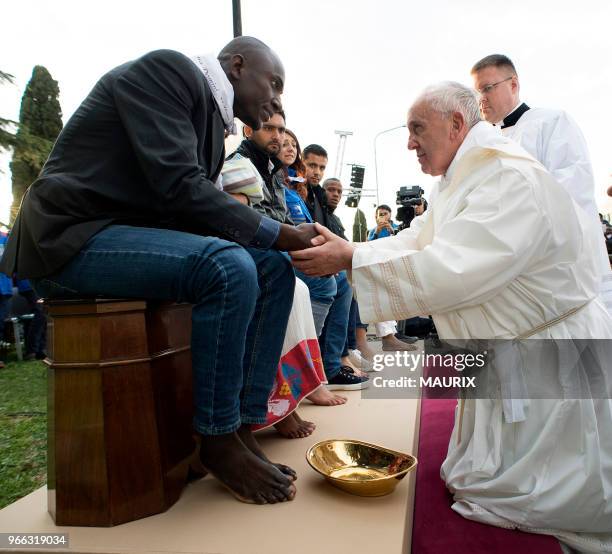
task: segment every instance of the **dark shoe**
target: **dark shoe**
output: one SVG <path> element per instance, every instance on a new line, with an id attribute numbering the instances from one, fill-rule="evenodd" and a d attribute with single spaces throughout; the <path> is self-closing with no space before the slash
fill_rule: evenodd
<path id="1" fill-rule="evenodd" d="M 42 360 L 46 359 L 47 356 L 45 352 L 37 352 L 35 356 L 37 360 Z"/>
<path id="2" fill-rule="evenodd" d="M 339 373 L 332 378 L 328 380 L 327 388 L 330 390 L 360 390 L 369 386 L 369 378 L 365 377 L 360 377 L 354 374 L 352 369 L 347 366 L 341 366 Z"/>
<path id="3" fill-rule="evenodd" d="M 409 344 L 411 344 L 418 341 L 418 337 L 414 336 L 407 336 L 401 333 L 396 333 L 395 336 L 398 340 L 400 340 Z"/>

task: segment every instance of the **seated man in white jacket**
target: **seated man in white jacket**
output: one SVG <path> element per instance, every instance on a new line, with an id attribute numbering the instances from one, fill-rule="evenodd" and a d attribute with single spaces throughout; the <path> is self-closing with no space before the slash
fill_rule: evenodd
<path id="1" fill-rule="evenodd" d="M 408 111 L 409 149 L 415 151 L 423 172 L 442 177 L 432 195 L 431 208 L 398 235 L 354 246 L 319 228 L 321 236 L 311 239 L 316 248 L 291 253 L 295 266 L 311 276 L 349 269 L 364 322 L 432 314 L 440 339 L 503 339 L 510 345 L 516 338 L 545 339 L 579 339 L 612 339 L 612 320 L 599 298 L 600 272 L 595 253 L 600 232 L 559 183 L 523 149 L 480 118 L 476 93 L 460 84 L 447 82 L 426 89 Z M 453 509 L 468 518 L 494 525 L 553 535 L 584 552 L 612 552 L 612 414 L 610 361 L 593 346 L 588 366 L 568 374 L 562 358 L 539 356 L 537 369 L 556 380 L 551 385 L 579 386 L 586 373 L 596 377 L 605 398 L 560 394 L 557 399 L 467 399 L 461 404 L 441 474 L 455 499 Z M 510 366 L 509 379 L 521 380 L 521 366 Z"/>

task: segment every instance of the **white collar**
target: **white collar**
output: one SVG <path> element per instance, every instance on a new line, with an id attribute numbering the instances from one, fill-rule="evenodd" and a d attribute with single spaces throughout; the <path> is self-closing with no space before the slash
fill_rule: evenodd
<path id="1" fill-rule="evenodd" d="M 206 55 L 192 57 L 191 59 L 201 71 L 206 79 L 213 96 L 222 116 L 226 130 L 231 134 L 237 134 L 236 124 L 235 126 L 233 109 L 234 93 L 233 87 L 228 79 L 217 58 L 211 54 L 204 54 Z"/>
<path id="2" fill-rule="evenodd" d="M 491 137 L 502 137 L 501 130 L 497 127 L 495 127 L 489 123 L 484 121 L 480 121 L 470 129 L 456 153 L 446 172 L 440 182 L 440 191 L 450 184 L 455 169 L 460 159 L 470 150 L 475 147 L 485 147 L 491 145 Z"/>

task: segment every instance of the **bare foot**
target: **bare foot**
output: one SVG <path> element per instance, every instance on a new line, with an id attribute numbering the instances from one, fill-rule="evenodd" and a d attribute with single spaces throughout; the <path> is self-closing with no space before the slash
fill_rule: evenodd
<path id="1" fill-rule="evenodd" d="M 294 417 L 300 426 L 301 428 L 310 429 L 311 433 L 316 429 L 316 425 L 312 422 L 307 421 L 302 419 L 297 412 L 298 411 L 294 411 L 293 414 Z"/>
<path id="2" fill-rule="evenodd" d="M 360 377 L 368 377 L 367 373 L 358 368 L 353 364 L 349 362 L 348 365 L 344 363 L 345 358 L 342 358 L 342 365 L 343 367 L 347 367 L 350 371 L 351 372 Z"/>
<path id="3" fill-rule="evenodd" d="M 314 392 L 307 396 L 307 399 L 316 405 L 327 406 L 335 406 L 347 403 L 347 397 L 335 394 L 330 391 L 324 386 L 320 386 L 319 388 L 314 391 Z"/>
<path id="4" fill-rule="evenodd" d="M 417 350 L 417 346 L 406 343 L 398 339 L 393 335 L 389 335 L 382 338 L 382 351 L 412 351 Z"/>
<path id="5" fill-rule="evenodd" d="M 261 459 L 273 465 L 292 480 L 297 479 L 297 473 L 290 467 L 283 464 L 271 462 L 262 449 L 255 437 L 251 429 L 251 425 L 243 424 L 237 431 L 237 433 L 244 445 L 253 453 Z"/>
<path id="6" fill-rule="evenodd" d="M 362 344 L 358 343 L 358 349 L 360 352 L 363 358 L 369 361 L 372 361 L 375 354 L 375 352 L 366 344 L 368 343 Z"/>
<path id="7" fill-rule="evenodd" d="M 277 430 L 283 437 L 292 439 L 297 438 L 304 438 L 312 434 L 316 426 L 310 422 L 306 422 L 297 416 L 298 415 L 294 412 L 274 425 Z"/>
<path id="8" fill-rule="evenodd" d="M 202 465 L 224 485 L 238 500 L 249 503 L 261 504 L 283 502 L 294 498 L 296 489 L 289 477 L 285 475 L 273 465 L 261 459 L 248 449 L 236 432 L 227 434 L 202 436 L 200 455 Z"/>
<path id="9" fill-rule="evenodd" d="M 368 374 L 360 369 L 356 368 L 353 369 L 354 374 L 360 377 L 368 377 Z"/>

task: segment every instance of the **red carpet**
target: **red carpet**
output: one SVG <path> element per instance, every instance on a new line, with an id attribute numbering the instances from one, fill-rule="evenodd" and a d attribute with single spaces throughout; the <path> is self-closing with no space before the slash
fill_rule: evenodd
<path id="1" fill-rule="evenodd" d="M 552 537 L 499 528 L 467 520 L 451 510 L 452 498 L 440 476 L 440 467 L 446 455 L 448 444 L 454 421 L 454 408 L 457 400 L 429 399 L 422 399 L 421 411 L 415 503 L 412 538 L 412 554 L 490 554 L 561 554 L 561 549 L 557 540 Z"/>

